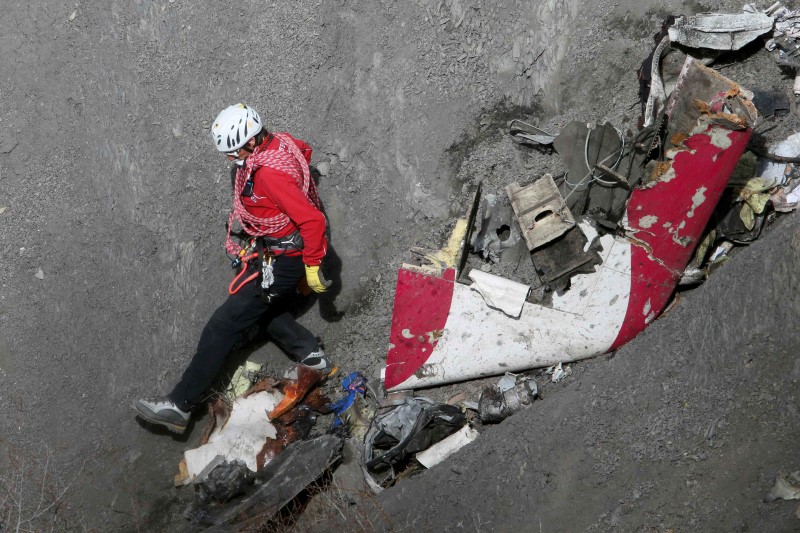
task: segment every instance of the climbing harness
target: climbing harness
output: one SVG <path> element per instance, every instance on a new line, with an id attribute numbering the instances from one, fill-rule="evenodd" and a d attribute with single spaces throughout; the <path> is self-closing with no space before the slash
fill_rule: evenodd
<path id="1" fill-rule="evenodd" d="M 261 282 L 262 296 L 267 296 L 267 292 L 275 280 L 273 268 L 275 258 L 291 250 L 303 250 L 303 239 L 298 230 L 288 236 L 280 238 L 268 237 L 251 238 L 248 243 L 231 262 L 233 269 L 241 269 L 229 286 L 229 294 L 235 294 L 247 283 L 261 275 Z M 261 267 L 260 271 L 252 266 L 252 262 L 259 257 L 261 261 Z"/>
<path id="2" fill-rule="evenodd" d="M 228 291 L 231 295 L 236 294 L 244 285 L 258 277 L 259 273 L 258 271 L 250 273 L 250 261 L 257 258 L 259 254 L 255 251 L 256 247 L 255 239 L 251 239 L 249 245 L 241 249 L 237 256 L 232 261 L 232 269 L 241 268 L 240 272 L 237 274 L 230 284 Z"/>

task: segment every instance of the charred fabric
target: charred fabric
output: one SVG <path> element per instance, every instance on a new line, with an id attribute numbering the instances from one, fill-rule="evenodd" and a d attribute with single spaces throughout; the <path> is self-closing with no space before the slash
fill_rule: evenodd
<path id="1" fill-rule="evenodd" d="M 611 123 L 572 122 L 553 133 L 518 119 L 509 124 L 509 136 L 526 148 L 560 156 L 568 170 L 564 174 L 527 177 L 498 191 L 477 190 L 464 216 L 454 222 L 450 239 L 440 250 L 412 249 L 414 259 L 398 271 L 387 365 L 379 377 L 369 379 L 359 372 L 325 374 L 302 366 L 278 380 L 249 362 L 236 373 L 227 394 L 209 406 L 209 424 L 198 448 L 185 452 L 174 481 L 176 486 L 193 485 L 198 496 L 186 516 L 198 525 L 219 526 L 246 518 L 273 516 L 313 485 L 336 479 L 352 492 L 377 493 L 416 471 L 431 467 L 478 437 L 481 429 L 535 403 L 539 387 L 529 370 L 547 368 L 537 376 L 556 382 L 570 375 L 568 363 L 614 350 L 641 332 L 667 308 L 679 287 L 697 285 L 730 257 L 735 247 L 752 242 L 780 214 L 796 209 L 800 201 L 800 132 L 769 148 L 749 147 L 752 132 L 762 121 L 789 113 L 788 91 L 747 90 L 711 68 L 719 54 L 762 38 L 779 63 L 795 69 L 800 15 L 777 4 L 762 12 L 749 5 L 741 13 L 669 18 L 640 71 L 642 114 L 638 131 L 621 131 Z M 489 376 L 503 376 L 473 400 L 462 393 L 442 404 L 415 393 L 415 389 Z M 321 416 L 328 421 L 322 431 L 315 426 Z"/>

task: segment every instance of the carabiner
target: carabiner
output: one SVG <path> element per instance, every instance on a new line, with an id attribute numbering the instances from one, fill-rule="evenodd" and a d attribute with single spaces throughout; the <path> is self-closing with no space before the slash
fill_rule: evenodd
<path id="1" fill-rule="evenodd" d="M 259 271 L 257 270 L 242 280 L 240 279 L 248 272 L 248 265 L 249 261 L 258 257 L 258 253 L 252 253 L 241 258 L 242 264 L 242 268 L 240 272 L 232 281 L 229 286 L 228 292 L 232 295 L 238 292 L 244 285 L 258 277 Z"/>

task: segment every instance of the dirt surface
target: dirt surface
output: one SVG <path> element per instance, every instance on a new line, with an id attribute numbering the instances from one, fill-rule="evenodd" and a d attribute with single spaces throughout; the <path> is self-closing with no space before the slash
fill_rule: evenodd
<path id="1" fill-rule="evenodd" d="M 25 494 L 17 521 L 48 518 L 57 509 L 57 529 L 144 531 L 179 529 L 191 492 L 172 488 L 172 477 L 183 450 L 196 445 L 202 420 L 183 438 L 150 431 L 136 423 L 128 406 L 132 398 L 167 393 L 190 358 L 205 320 L 225 296 L 231 273 L 221 245 L 230 202 L 226 163 L 209 143 L 209 123 L 224 106 L 241 100 L 257 108 L 271 130 L 288 131 L 315 147 L 313 162 L 321 172 L 319 188 L 331 226 L 338 290 L 302 316 L 343 369 L 377 373 L 386 354 L 396 269 L 412 245 L 438 246 L 479 180 L 494 188 L 561 168 L 558 157 L 520 149 L 506 136 L 508 119 L 519 117 L 555 130 L 571 120 L 610 121 L 620 128 L 634 128 L 639 111 L 635 73 L 665 15 L 707 10 L 737 12 L 736 2 L 558 1 L 554 2 L 426 0 L 404 3 L 353 0 L 192 4 L 183 0 L 88 1 L 79 3 L 49 0 L 34 4 L 6 2 L 0 17 L 0 469 L 8 494 Z M 749 248 L 613 359 L 577 364 L 572 379 L 544 390 L 545 400 L 489 431 L 455 460 L 394 488 L 379 500 L 392 527 L 508 529 L 585 530 L 792 530 L 792 505 L 758 503 L 778 470 L 797 470 L 796 328 L 798 279 L 791 268 L 798 251 L 795 216 L 767 238 Z M 744 86 L 789 87 L 792 82 L 757 45 L 732 58 L 724 73 Z M 232 365 L 248 357 L 282 370 L 289 362 L 271 344 L 259 341 L 233 357 Z M 796 116 L 759 131 L 769 141 L 797 130 Z M 442 398 L 473 384 L 430 391 Z M 717 437 L 704 438 L 713 422 Z"/>

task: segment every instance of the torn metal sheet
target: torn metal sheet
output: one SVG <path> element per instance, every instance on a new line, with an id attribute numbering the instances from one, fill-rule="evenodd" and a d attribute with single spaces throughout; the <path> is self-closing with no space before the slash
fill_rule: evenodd
<path id="1" fill-rule="evenodd" d="M 702 14 L 693 16 L 677 18 L 674 25 L 668 30 L 669 37 L 672 42 L 695 48 L 700 48 L 716 50 L 738 50 L 762 35 L 771 31 L 774 23 L 773 18 L 763 13 L 739 13 L 737 14 Z"/>
<path id="2" fill-rule="evenodd" d="M 652 56 L 650 78 L 650 88 L 645 106 L 643 126 L 648 127 L 654 125 L 657 119 L 660 117 L 669 94 L 666 89 L 661 74 L 661 62 L 662 58 L 670 49 L 669 43 L 670 43 L 669 37 L 665 36 L 656 47 Z"/>
<path id="3" fill-rule="evenodd" d="M 557 136 L 521 120 L 516 119 L 511 121 L 509 128 L 510 135 L 517 141 L 529 144 L 543 146 L 551 145 Z"/>
<path id="4" fill-rule="evenodd" d="M 625 236 L 606 234 L 595 240 L 601 262 L 592 272 L 572 276 L 570 289 L 561 294 L 553 294 L 550 307 L 526 301 L 518 319 L 509 318 L 488 308 L 480 295 L 455 279 L 461 274 L 455 267 L 432 276 L 403 267 L 399 270 L 384 381 L 388 390 L 410 389 L 554 365 L 595 356 L 620 347 L 646 328 L 665 308 L 691 257 L 749 139 L 757 113 L 744 90 L 726 78 L 692 60 L 687 60 L 671 98 L 666 102 L 667 132 L 664 161 L 657 161 L 647 182 L 633 188 L 625 210 Z"/>
<path id="5" fill-rule="evenodd" d="M 544 245 L 567 232 L 571 228 L 575 226 L 575 220 L 555 184 L 551 175 L 546 174 L 528 186 L 520 187 L 516 182 L 505 187 L 529 250 L 533 250 Z"/>
<path id="6" fill-rule="evenodd" d="M 624 320 L 631 286 L 630 261 L 631 246 L 627 241 L 606 235 L 600 238 L 602 264 L 594 274 L 581 274 L 572 278 L 572 287 L 562 295 L 554 295 L 551 308 L 526 302 L 518 320 L 506 317 L 487 307 L 481 296 L 467 286 L 455 281 L 456 270 L 445 271 L 441 277 L 428 276 L 401 269 L 398 276 L 385 378 L 386 389 L 408 389 L 553 365 L 565 358 L 580 359 L 603 353 L 612 345 Z"/>
<path id="7" fill-rule="evenodd" d="M 506 205 L 493 194 L 487 194 L 481 200 L 479 213 L 475 221 L 475 230 L 470 240 L 470 247 L 484 258 L 496 263 L 500 262 L 504 251 L 517 245 L 522 238 L 519 232 L 519 227 L 513 218 L 513 213 L 510 205 Z"/>
<path id="8" fill-rule="evenodd" d="M 258 489 L 233 507 L 216 513 L 205 520 L 206 524 L 215 525 L 232 524 L 242 520 L 246 520 L 249 512 L 257 512 L 260 517 L 267 518 L 272 516 L 325 473 L 341 456 L 343 439 L 333 435 L 323 435 L 313 439 L 294 443 L 255 476 L 262 483 Z"/>
<path id="9" fill-rule="evenodd" d="M 531 378 L 507 373 L 494 385 L 486 387 L 481 393 L 478 403 L 478 414 L 482 423 L 498 423 L 514 413 L 531 405 L 538 395 L 538 384 Z"/>
<path id="10" fill-rule="evenodd" d="M 553 292 L 561 293 L 569 287 L 573 277 L 578 274 L 587 274 L 593 272 L 596 264 L 601 262 L 600 255 L 590 248 L 590 241 L 579 227 L 574 227 L 564 235 L 531 253 L 531 259 L 541 282 Z"/>
<path id="11" fill-rule="evenodd" d="M 425 450 L 416 454 L 416 460 L 421 464 L 427 468 L 431 468 L 439 463 L 471 442 L 477 439 L 480 433 L 476 430 L 467 425 L 457 432 L 449 436 Z"/>
<path id="12" fill-rule="evenodd" d="M 518 318 L 530 290 L 530 286 L 478 270 L 472 269 L 468 275 L 473 282 L 472 288 L 482 296 L 488 306 L 499 310 L 511 317 Z"/>
<path id="13" fill-rule="evenodd" d="M 563 366 L 563 363 L 559 362 L 558 364 L 548 368 L 545 372 L 546 374 L 551 376 L 550 381 L 553 383 L 557 383 L 561 381 L 572 373 L 572 369 L 568 366 Z"/>

